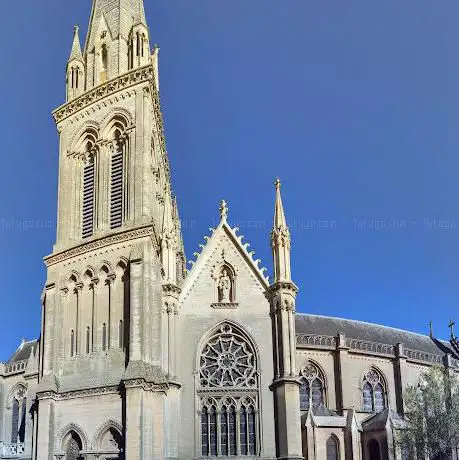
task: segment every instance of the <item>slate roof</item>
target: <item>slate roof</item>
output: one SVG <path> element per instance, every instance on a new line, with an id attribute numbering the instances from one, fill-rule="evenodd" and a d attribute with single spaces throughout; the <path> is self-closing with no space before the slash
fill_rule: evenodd
<path id="1" fill-rule="evenodd" d="M 35 353 L 38 343 L 37 339 L 32 341 L 23 342 L 14 353 L 6 363 L 9 364 L 21 361 L 26 360 L 30 357 L 32 350 L 34 354 Z"/>
<path id="2" fill-rule="evenodd" d="M 339 333 L 344 333 L 347 338 L 379 343 L 383 344 L 394 345 L 401 342 L 407 348 L 428 353 L 439 356 L 444 356 L 447 352 L 457 357 L 449 343 L 424 335 L 390 327 L 359 321 L 325 316 L 306 314 L 296 314 L 296 330 L 297 334 L 307 334 L 335 336 Z"/>

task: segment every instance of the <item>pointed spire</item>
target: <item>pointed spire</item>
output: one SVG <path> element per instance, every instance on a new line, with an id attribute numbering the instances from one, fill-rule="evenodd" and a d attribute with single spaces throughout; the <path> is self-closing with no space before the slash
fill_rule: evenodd
<path id="1" fill-rule="evenodd" d="M 290 247 L 291 243 L 290 238 L 290 233 L 286 221 L 282 200 L 280 189 L 281 183 L 279 179 L 276 179 L 275 184 L 276 195 L 275 198 L 275 206 L 273 228 L 271 234 L 271 243 L 273 254 L 275 275 L 274 277 L 274 281 L 291 281 L 290 264 Z"/>
<path id="2" fill-rule="evenodd" d="M 276 197 L 275 202 L 275 207 L 274 220 L 273 231 L 288 231 L 282 200 L 280 188 L 281 187 L 281 183 L 278 177 L 275 182 Z"/>
<path id="3" fill-rule="evenodd" d="M 79 36 L 79 26 L 75 24 L 74 29 L 74 34 L 72 47 L 70 55 L 69 60 L 70 61 L 74 59 L 83 60 L 83 58 L 80 41 Z"/>
<path id="4" fill-rule="evenodd" d="M 143 24 L 146 25 L 146 18 L 145 13 L 144 4 L 143 0 L 137 0 L 137 5 L 135 17 L 135 25 L 139 24 Z"/>

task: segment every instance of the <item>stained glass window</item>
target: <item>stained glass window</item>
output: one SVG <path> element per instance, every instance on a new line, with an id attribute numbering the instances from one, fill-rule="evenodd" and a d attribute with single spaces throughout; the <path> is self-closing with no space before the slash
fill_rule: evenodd
<path id="1" fill-rule="evenodd" d="M 204 346 L 200 356 L 200 385 L 198 391 L 201 401 L 201 452 L 203 456 L 238 456 L 257 455 L 259 448 L 258 425 L 257 421 L 258 413 L 258 402 L 256 356 L 254 349 L 250 342 L 240 330 L 232 325 L 226 323 L 217 329 Z M 209 389 L 212 389 L 212 397 L 208 396 Z M 232 390 L 230 396 L 227 390 Z"/>
<path id="2" fill-rule="evenodd" d="M 207 407 L 204 407 L 201 414 L 201 422 L 202 444 L 202 455 L 206 457 L 209 453 L 209 449 L 208 434 L 209 427 L 208 422 L 209 422 L 208 417 L 208 411 Z"/>
<path id="3" fill-rule="evenodd" d="M 315 409 L 324 403 L 324 387 L 325 389 L 323 373 L 313 362 L 308 362 L 300 372 L 301 381 L 300 392 L 300 409 L 303 411 L 308 411 L 312 403 L 312 409 Z"/>
<path id="4" fill-rule="evenodd" d="M 245 407 L 243 407 L 240 414 L 240 443 L 241 455 L 247 455 L 248 453 L 247 436 L 248 433 L 247 428 L 248 430 L 247 421 L 247 411 Z"/>
<path id="5" fill-rule="evenodd" d="M 221 420 L 220 424 L 221 432 L 221 454 L 224 455 L 228 455 L 228 414 L 225 406 L 222 407 L 221 416 Z"/>
<path id="6" fill-rule="evenodd" d="M 364 378 L 362 389 L 363 399 L 363 410 L 369 412 L 382 412 L 386 407 L 386 393 L 383 379 L 380 373 L 374 369 L 367 372 Z"/>

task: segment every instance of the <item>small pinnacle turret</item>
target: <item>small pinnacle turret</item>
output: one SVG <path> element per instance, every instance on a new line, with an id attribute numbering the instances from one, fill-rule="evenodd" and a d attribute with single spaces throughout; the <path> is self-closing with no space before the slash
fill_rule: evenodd
<path id="1" fill-rule="evenodd" d="M 66 73 L 67 75 L 66 79 L 67 93 L 67 101 L 74 99 L 82 94 L 85 89 L 85 65 L 79 37 L 79 27 L 75 24 L 73 40 L 71 51 L 67 65 Z"/>
<path id="2" fill-rule="evenodd" d="M 273 228 L 271 234 L 271 245 L 273 253 L 274 267 L 274 281 L 291 281 L 290 256 L 290 248 L 291 244 L 290 233 L 286 221 L 280 189 L 281 185 L 280 179 L 276 179 L 275 184 L 276 195 L 275 200 L 275 206 Z"/>
<path id="3" fill-rule="evenodd" d="M 79 36 L 79 26 L 75 24 L 74 29 L 74 33 L 73 42 L 70 55 L 69 58 L 69 62 L 70 62 L 75 59 L 75 60 L 79 60 L 83 62 L 83 57 Z"/>

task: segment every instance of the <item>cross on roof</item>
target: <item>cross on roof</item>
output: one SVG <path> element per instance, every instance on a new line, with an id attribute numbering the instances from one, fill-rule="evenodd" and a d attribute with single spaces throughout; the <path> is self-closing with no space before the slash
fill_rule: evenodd
<path id="1" fill-rule="evenodd" d="M 454 332 L 455 321 L 451 320 L 450 321 L 450 322 L 448 326 L 450 328 L 451 332 L 451 338 L 454 338 L 455 337 Z"/>

